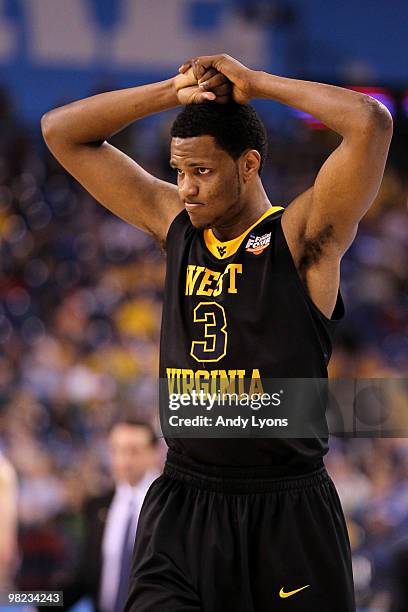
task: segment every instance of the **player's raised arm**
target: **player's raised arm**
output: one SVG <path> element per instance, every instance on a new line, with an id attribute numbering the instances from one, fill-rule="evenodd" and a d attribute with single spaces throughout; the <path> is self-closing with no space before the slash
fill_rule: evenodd
<path id="1" fill-rule="evenodd" d="M 296 108 L 312 115 L 343 137 L 342 142 L 326 161 L 319 172 L 313 187 L 297 199 L 294 206 L 287 209 L 285 223 L 298 232 L 292 239 L 313 240 L 326 231 L 326 248 L 333 249 L 334 256 L 341 256 L 354 238 L 358 223 L 370 206 L 378 191 L 382 178 L 392 134 L 392 117 L 384 106 L 369 96 L 346 89 L 330 85 L 286 78 L 251 70 L 229 56 L 220 55 L 196 58 L 180 67 L 181 73 L 192 66 L 204 92 L 213 86 L 209 69 L 215 69 L 229 78 L 233 85 L 232 96 L 238 103 L 246 103 L 252 98 L 269 98 Z"/>
<path id="2" fill-rule="evenodd" d="M 225 101 L 228 86 L 224 77 L 218 76 L 217 85 L 212 92 L 199 89 L 192 69 L 163 82 L 99 94 L 49 111 L 42 117 L 41 126 L 46 144 L 58 161 L 102 204 L 123 219 L 155 236 L 160 242 L 164 241 L 171 222 L 183 206 L 179 198 L 177 187 L 151 175 L 129 157 L 108 143 L 107 139 L 137 119 L 183 104 L 196 103 L 208 100 Z"/>

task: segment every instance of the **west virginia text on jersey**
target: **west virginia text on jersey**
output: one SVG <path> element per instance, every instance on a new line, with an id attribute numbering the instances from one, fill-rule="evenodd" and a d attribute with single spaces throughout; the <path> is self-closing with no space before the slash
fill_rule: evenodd
<path id="1" fill-rule="evenodd" d="M 202 295 L 215 297 L 220 295 L 224 288 L 224 278 L 225 280 L 225 290 L 229 293 L 237 293 L 236 278 L 237 274 L 242 274 L 242 264 L 228 264 L 223 272 L 215 271 L 203 266 L 189 264 L 187 267 L 186 278 L 185 295 Z"/>
<path id="2" fill-rule="evenodd" d="M 182 368 L 167 368 L 168 389 L 170 394 L 176 393 L 181 394 L 189 394 L 194 390 L 198 392 L 202 391 L 206 394 L 236 394 L 241 395 L 246 393 L 250 396 L 257 393 L 262 394 L 264 391 L 260 375 L 259 370 L 255 368 L 248 372 L 244 369 L 226 370 L 197 370 Z"/>

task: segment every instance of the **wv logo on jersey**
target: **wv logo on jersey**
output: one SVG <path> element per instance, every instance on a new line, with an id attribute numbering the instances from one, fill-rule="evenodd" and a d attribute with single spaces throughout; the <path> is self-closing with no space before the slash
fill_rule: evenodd
<path id="1" fill-rule="evenodd" d="M 224 246 L 217 246 L 217 249 L 221 257 L 223 257 L 225 255 L 226 251 L 226 247 Z"/>
<path id="2" fill-rule="evenodd" d="M 269 246 L 271 239 L 271 232 L 267 233 L 262 236 L 255 236 L 254 234 L 250 234 L 249 239 L 246 245 L 245 250 L 255 255 L 259 255 Z"/>

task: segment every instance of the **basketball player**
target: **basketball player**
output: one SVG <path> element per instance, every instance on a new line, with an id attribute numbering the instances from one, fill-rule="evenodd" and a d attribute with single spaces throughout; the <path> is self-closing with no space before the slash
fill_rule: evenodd
<path id="1" fill-rule="evenodd" d="M 140 87 L 105 93 L 54 110 L 43 116 L 43 136 L 54 155 L 96 199 L 120 217 L 153 235 L 167 250 L 167 273 L 162 327 L 160 376 L 196 374 L 205 381 L 221 372 L 256 372 L 262 377 L 325 378 L 333 331 L 344 310 L 339 292 L 339 262 L 355 236 L 358 223 L 375 198 L 381 182 L 392 132 L 392 117 L 382 105 L 364 94 L 324 84 L 288 79 L 249 69 L 227 55 L 199 57 L 183 65 L 174 79 Z M 244 612 L 282 610 L 317 612 L 350 612 L 355 609 L 348 537 L 338 496 L 323 464 L 328 438 L 319 437 L 298 439 L 167 439 L 170 448 L 164 473 L 150 488 L 141 512 L 126 610 L 134 612 L 161 611 Z M 322 166 L 313 185 L 283 209 L 271 205 L 260 178 L 266 147 L 265 131 L 249 100 L 266 97 L 311 114 L 342 136 L 342 142 Z M 181 104 L 187 104 L 173 123 L 170 162 L 177 172 L 177 186 L 156 179 L 106 141 L 110 136 L 134 120 Z"/>

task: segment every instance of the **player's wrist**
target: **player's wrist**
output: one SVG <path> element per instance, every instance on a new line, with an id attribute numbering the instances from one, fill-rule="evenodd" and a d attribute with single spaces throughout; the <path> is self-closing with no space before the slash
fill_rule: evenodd
<path id="1" fill-rule="evenodd" d="M 169 97 L 172 101 L 174 106 L 180 105 L 181 104 L 178 93 L 180 89 L 182 86 L 181 81 L 178 77 L 183 75 L 177 75 L 168 80 L 168 93 Z"/>
<path id="2" fill-rule="evenodd" d="M 250 74 L 248 78 L 248 84 L 249 94 L 252 99 L 261 98 L 265 96 L 264 86 L 265 78 L 267 77 L 267 73 L 263 71 L 250 70 Z"/>
<path id="3" fill-rule="evenodd" d="M 129 95 L 130 111 L 132 114 L 130 121 L 134 121 L 153 114 L 168 110 L 177 106 L 180 104 L 173 82 L 172 78 L 169 79 L 135 87 L 127 90 Z M 126 125 L 130 122 L 127 118 Z"/>

